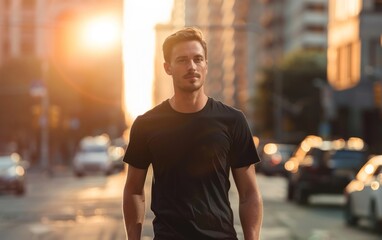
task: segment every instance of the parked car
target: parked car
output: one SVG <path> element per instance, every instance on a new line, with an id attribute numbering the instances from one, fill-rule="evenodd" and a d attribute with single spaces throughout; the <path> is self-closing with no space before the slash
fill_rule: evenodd
<path id="1" fill-rule="evenodd" d="M 3 191 L 13 191 L 17 195 L 24 195 L 26 191 L 25 178 L 26 169 L 28 165 L 26 161 L 22 160 L 21 156 L 17 153 L 4 153 L 0 155 L 0 189 Z"/>
<path id="2" fill-rule="evenodd" d="M 292 155 L 284 165 L 285 169 L 289 172 L 287 173 L 293 173 L 297 171 L 299 164 L 304 158 L 309 150 L 313 147 L 317 147 L 322 145 L 323 144 L 323 140 L 321 137 L 313 135 L 309 135 L 304 138 L 304 139 L 297 147 Z"/>
<path id="3" fill-rule="evenodd" d="M 354 177 L 359 170 L 366 162 L 368 158 L 368 151 L 363 147 L 355 147 L 349 142 L 343 141 L 344 145 L 340 145 L 338 141 L 323 141 L 320 146 L 311 147 L 302 160 L 298 164 L 296 170 L 290 173 L 288 179 L 287 200 L 293 200 L 300 204 L 307 204 L 310 196 L 317 194 L 342 194 L 346 186 Z M 350 141 L 354 142 L 354 138 Z"/>
<path id="4" fill-rule="evenodd" d="M 371 158 L 360 170 L 355 177 L 346 187 L 344 192 L 346 200 L 344 216 L 347 224 L 352 226 L 356 225 L 361 218 L 369 219 L 371 221 L 373 229 L 379 232 L 382 232 L 382 155 L 378 155 Z"/>
<path id="5" fill-rule="evenodd" d="M 123 147 L 117 146 L 110 146 L 108 152 L 112 160 L 113 169 L 119 171 L 123 171 L 125 168 L 125 164 L 123 161 L 123 159 L 125 151 Z"/>
<path id="6" fill-rule="evenodd" d="M 270 176 L 274 175 L 278 175 L 287 176 L 288 171 L 284 167 L 285 162 L 289 159 L 295 150 L 297 145 L 288 144 L 274 143 L 268 143 L 264 145 L 260 154 L 261 162 L 258 163 L 258 168 L 259 172 L 263 173 Z"/>
<path id="7" fill-rule="evenodd" d="M 106 135 L 101 135 L 97 136 L 89 136 L 82 139 L 79 145 L 79 147 L 74 157 L 73 164 L 73 169 L 76 176 L 82 176 L 86 173 L 95 172 L 101 172 L 107 175 L 111 174 L 114 171 L 113 158 L 110 153 L 110 138 Z"/>

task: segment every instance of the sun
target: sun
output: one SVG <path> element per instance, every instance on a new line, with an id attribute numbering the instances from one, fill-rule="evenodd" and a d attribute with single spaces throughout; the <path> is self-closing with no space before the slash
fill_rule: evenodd
<path id="1" fill-rule="evenodd" d="M 107 50 L 120 44 L 122 35 L 122 27 L 120 21 L 117 16 L 109 15 L 105 15 L 101 16 L 97 16 L 93 17 L 82 23 L 80 41 L 82 43 L 81 46 L 86 49 L 90 49 L 92 51 L 98 51 Z"/>
<path id="2" fill-rule="evenodd" d="M 152 95 L 152 85 L 154 70 L 155 36 L 155 25 L 159 23 L 164 23 L 169 21 L 173 4 L 173 0 L 144 0 L 140 1 L 132 0 L 126 0 L 124 3 L 123 54 L 124 68 L 124 78 L 125 82 L 124 93 L 125 100 L 124 101 L 127 119 L 129 123 L 138 116 L 151 108 L 153 104 Z"/>

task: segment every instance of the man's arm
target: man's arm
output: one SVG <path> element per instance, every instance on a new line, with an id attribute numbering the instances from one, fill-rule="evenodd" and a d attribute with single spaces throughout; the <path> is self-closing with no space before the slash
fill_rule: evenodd
<path id="1" fill-rule="evenodd" d="M 232 170 L 233 175 L 235 182 L 239 195 L 239 214 L 241 223 L 243 230 L 245 240 L 256 240 L 260 239 L 260 231 L 262 223 L 263 215 L 263 204 L 257 184 L 255 171 L 254 164 L 244 167 L 233 169 Z"/>
<path id="2" fill-rule="evenodd" d="M 123 210 L 125 226 L 127 237 L 127 239 L 132 240 L 139 240 L 141 237 L 142 226 L 144 221 L 145 215 L 145 202 L 144 185 L 147 173 L 147 169 L 139 169 L 129 165 L 128 170 L 123 196 Z"/>

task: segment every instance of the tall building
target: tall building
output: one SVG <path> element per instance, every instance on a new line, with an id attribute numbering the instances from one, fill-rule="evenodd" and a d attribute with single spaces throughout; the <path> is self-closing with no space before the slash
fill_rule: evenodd
<path id="1" fill-rule="evenodd" d="M 381 153 L 382 139 L 381 140 L 382 129 L 382 28 L 380 27 L 382 23 L 382 0 L 351 0 L 347 1 L 335 0 L 330 0 L 329 5 L 328 44 L 328 79 L 333 88 L 337 89 L 334 103 L 337 108 L 339 121 L 337 130 L 339 134 L 350 136 L 354 135 L 362 137 Z"/>
<path id="2" fill-rule="evenodd" d="M 328 12 L 327 0 L 312 0 L 296 1 L 290 0 L 285 2 L 285 13 L 284 35 L 284 52 L 288 53 L 289 52 L 300 49 L 311 50 L 326 51 L 327 45 L 327 34 Z"/>
<path id="3" fill-rule="evenodd" d="M 254 9 L 256 17 L 256 21 L 260 22 L 259 37 L 257 44 L 258 54 L 261 59 L 259 66 L 269 66 L 277 62 L 285 55 L 296 50 L 313 50 L 326 51 L 327 45 L 327 20 L 328 16 L 327 5 L 327 0 L 273 0 L 256 0 Z"/>

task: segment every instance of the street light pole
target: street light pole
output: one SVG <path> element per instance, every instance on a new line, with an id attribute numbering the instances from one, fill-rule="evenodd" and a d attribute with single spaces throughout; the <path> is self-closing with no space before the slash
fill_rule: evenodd
<path id="1" fill-rule="evenodd" d="M 274 108 L 274 120 L 275 136 L 276 140 L 281 142 L 284 140 L 283 137 L 282 126 L 283 122 L 282 105 L 282 75 L 280 71 L 281 71 L 279 67 L 277 67 L 275 57 L 274 58 L 273 68 L 274 72 L 274 91 L 273 95 L 274 103 L 273 110 Z"/>
<path id="2" fill-rule="evenodd" d="M 41 144 L 40 149 L 41 155 L 40 163 L 43 170 L 49 174 L 50 174 L 49 153 L 49 99 L 47 81 L 49 66 L 47 60 L 44 60 L 42 64 L 42 79 L 45 90 L 41 97 L 41 106 L 42 112 L 40 121 L 41 129 Z"/>

